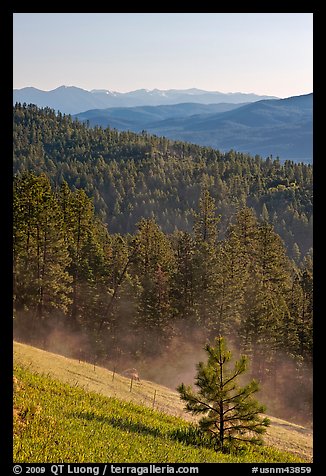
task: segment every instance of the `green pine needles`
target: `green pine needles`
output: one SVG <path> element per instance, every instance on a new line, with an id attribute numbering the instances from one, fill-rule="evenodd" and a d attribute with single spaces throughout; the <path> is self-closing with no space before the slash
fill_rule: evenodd
<path id="1" fill-rule="evenodd" d="M 186 410 L 194 414 L 203 415 L 199 422 L 200 430 L 209 433 L 214 440 L 216 449 L 224 451 L 240 442 L 246 442 L 259 444 L 263 442 L 261 436 L 266 430 L 270 423 L 269 419 L 260 415 L 265 412 L 265 407 L 252 397 L 259 389 L 258 381 L 253 380 L 242 388 L 237 382 L 239 376 L 246 372 L 248 364 L 247 356 L 241 356 L 240 360 L 235 362 L 233 368 L 231 364 L 232 354 L 228 351 L 224 338 L 220 336 L 215 339 L 215 345 L 206 344 L 205 349 L 208 355 L 207 363 L 199 362 L 197 369 L 196 385 L 200 390 L 196 393 L 191 386 L 179 385 L 177 389 L 180 394 L 182 400 L 186 402 Z"/>

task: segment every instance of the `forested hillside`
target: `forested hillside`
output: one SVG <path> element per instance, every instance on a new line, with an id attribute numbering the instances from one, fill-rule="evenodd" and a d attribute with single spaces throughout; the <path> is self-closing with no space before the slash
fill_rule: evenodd
<path id="1" fill-rule="evenodd" d="M 215 150 L 148 135 L 97 128 L 92 129 L 66 116 L 33 106 L 17 105 L 14 111 L 14 322 L 15 336 L 49 349 L 54 341 L 62 344 L 70 355 L 103 361 L 135 363 L 143 362 L 149 376 L 173 387 L 173 367 L 182 362 L 190 363 L 206 341 L 223 334 L 237 352 L 247 353 L 252 363 L 251 374 L 262 382 L 263 393 L 271 414 L 306 423 L 311 416 L 312 400 L 311 362 L 312 356 L 312 166 L 250 156 L 232 151 L 225 154 Z M 180 367 L 174 375 L 180 380 Z M 168 369 L 165 381 L 163 367 Z"/>
<path id="2" fill-rule="evenodd" d="M 52 188 L 46 174 L 23 173 L 14 178 L 14 328 L 16 337 L 48 348 L 54 338 L 71 355 L 103 361 L 148 362 L 145 366 L 158 376 L 166 365 L 172 377 L 175 362 L 182 360 L 186 346 L 192 358 L 204 342 L 218 335 L 225 335 L 237 350 L 247 354 L 252 361 L 251 374 L 262 381 L 270 411 L 275 415 L 306 422 L 311 414 L 312 306 L 312 276 L 311 261 L 306 259 L 304 268 L 298 269 L 288 257 L 281 239 L 266 220 L 258 220 L 251 208 L 241 208 L 228 228 L 224 239 L 219 239 L 218 231 L 220 220 L 213 198 L 207 189 L 202 190 L 194 219 L 193 233 L 178 230 L 172 234 L 165 234 L 153 219 L 141 218 L 133 235 L 110 234 L 95 214 L 91 201 L 81 189 L 72 191 L 65 182 L 58 188 Z"/>
<path id="3" fill-rule="evenodd" d="M 284 164 L 270 157 L 265 160 L 258 156 L 254 157 L 231 150 L 225 154 L 213 149 L 182 142 L 172 141 L 144 133 L 119 132 L 115 130 L 88 127 L 48 108 L 40 109 L 36 107 L 17 104 L 14 109 L 14 173 L 20 173 L 29 169 L 38 173 L 45 172 L 50 178 L 52 184 L 59 185 L 65 180 L 72 189 L 82 189 L 94 200 L 95 210 L 108 226 L 111 233 L 134 233 L 140 218 L 154 218 L 167 234 L 177 229 L 190 232 L 194 223 L 194 215 L 202 188 L 206 188 L 214 198 L 220 218 L 220 236 L 223 237 L 232 216 L 243 206 L 253 207 L 258 217 L 272 224 L 285 242 L 289 256 L 298 263 L 303 262 L 305 255 L 312 254 L 312 166 L 287 160 Z"/>
<path id="4" fill-rule="evenodd" d="M 123 108 L 114 108 L 91 110 L 75 115 L 79 120 L 88 121 L 91 126 L 114 127 L 120 130 L 129 130 L 135 132 L 147 131 L 153 134 L 175 140 L 187 141 L 205 146 L 210 146 L 225 152 L 232 148 L 238 151 L 246 152 L 254 155 L 259 154 L 264 157 L 270 155 L 279 156 L 282 162 L 286 159 L 311 163 L 313 152 L 313 93 L 289 98 L 272 100 L 262 100 L 236 107 L 229 104 L 212 104 L 208 106 L 193 104 L 167 106 Z"/>

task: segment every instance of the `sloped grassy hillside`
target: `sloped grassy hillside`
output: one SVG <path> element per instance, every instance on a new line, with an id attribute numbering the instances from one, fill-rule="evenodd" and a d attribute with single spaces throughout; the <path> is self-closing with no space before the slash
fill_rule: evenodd
<path id="1" fill-rule="evenodd" d="M 14 378 L 14 461 L 21 462 L 172 462 L 298 462 L 311 460 L 311 434 L 307 429 L 278 419 L 272 419 L 272 425 L 265 439 L 267 446 L 260 448 L 248 447 L 247 451 L 240 454 L 222 455 L 198 441 L 192 422 L 179 417 L 185 416 L 178 394 L 165 387 L 146 381 L 134 382 L 130 392 L 130 380 L 116 374 L 112 380 L 113 374 L 108 370 L 22 344 L 14 343 L 15 373 Z"/>

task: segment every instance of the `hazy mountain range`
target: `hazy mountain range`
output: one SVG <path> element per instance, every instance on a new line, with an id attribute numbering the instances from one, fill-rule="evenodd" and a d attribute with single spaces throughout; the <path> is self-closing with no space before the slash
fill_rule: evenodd
<path id="1" fill-rule="evenodd" d="M 313 94 L 309 94 L 285 99 L 263 100 L 243 105 L 227 104 L 223 103 L 207 105 L 203 105 L 191 103 L 166 106 L 149 106 L 129 108 L 111 108 L 103 110 L 92 110 L 76 115 L 79 120 L 84 121 L 88 120 L 91 126 L 96 125 L 137 132 L 144 130 L 157 135 L 163 135 L 169 138 L 207 145 L 226 151 L 232 149 L 253 154 L 258 154 L 264 157 L 269 155 L 278 156 L 283 160 L 288 159 L 312 162 L 312 143 L 313 129 L 312 125 L 313 107 Z"/>
<path id="2" fill-rule="evenodd" d="M 97 90 L 87 91 L 80 88 L 62 86 L 51 91 L 44 91 L 31 87 L 13 90 L 13 102 L 32 103 L 40 107 L 49 107 L 61 112 L 73 115 L 82 121 L 88 121 L 91 126 L 96 125 L 137 132 L 144 130 L 157 135 L 163 135 L 169 138 L 210 146 L 225 151 L 232 149 L 264 157 L 270 155 L 279 156 L 281 160 L 312 161 L 313 128 L 312 124 L 313 108 L 313 93 L 282 99 L 252 94 L 211 92 L 198 89 L 176 90 L 148 90 L 144 89 L 123 93 L 106 90 Z"/>
<path id="3" fill-rule="evenodd" d="M 62 86 L 50 91 L 45 91 L 30 87 L 19 89 L 14 89 L 13 94 L 13 103 L 19 102 L 28 104 L 33 103 L 40 107 L 50 107 L 63 113 L 74 114 L 91 109 L 101 109 L 111 107 L 131 107 L 147 105 L 153 105 L 151 106 L 185 103 L 215 104 L 224 102 L 233 104 L 256 101 L 262 99 L 269 99 L 273 96 L 262 96 L 237 92 L 235 93 L 226 93 L 206 91 L 194 88 L 185 90 L 175 90 L 177 89 L 166 90 L 152 89 L 154 90 L 141 89 L 124 93 L 107 90 L 95 90 L 89 91 L 73 86 Z"/>

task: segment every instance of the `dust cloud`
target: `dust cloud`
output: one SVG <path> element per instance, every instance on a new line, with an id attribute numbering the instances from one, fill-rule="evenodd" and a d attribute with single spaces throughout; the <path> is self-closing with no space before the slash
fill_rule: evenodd
<path id="1" fill-rule="evenodd" d="M 109 332 L 103 332 L 100 345 L 96 337 L 80 330 L 71 329 L 65 320 L 60 317 L 56 316 L 46 324 L 30 327 L 28 316 L 19 316 L 14 325 L 14 339 L 67 357 L 90 362 L 121 373 L 127 368 L 136 368 L 141 380 L 149 380 L 168 387 L 174 390 L 182 382 L 193 386 L 196 373 L 196 366 L 199 361 L 205 361 L 207 357 L 204 346 L 207 341 L 206 333 L 197 329 L 193 330 L 179 323 L 173 331 L 173 337 L 161 349 L 159 354 L 154 347 L 147 356 L 139 352 L 139 345 L 142 332 L 137 333 L 124 330 L 119 339 L 112 340 Z M 278 353 L 273 364 L 273 368 L 265 362 L 263 356 L 260 367 L 263 371 L 257 376 L 250 367 L 239 383 L 243 385 L 252 378 L 256 378 L 260 384 L 260 391 L 255 397 L 267 406 L 267 414 L 310 427 L 312 423 L 312 395 L 313 391 L 312 372 L 312 365 L 305 364 L 296 362 L 284 353 Z M 238 347 L 227 337 L 228 345 L 235 360 L 240 354 Z"/>

